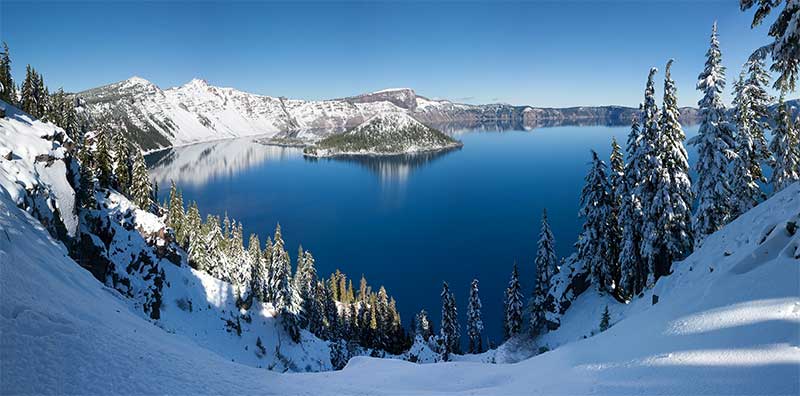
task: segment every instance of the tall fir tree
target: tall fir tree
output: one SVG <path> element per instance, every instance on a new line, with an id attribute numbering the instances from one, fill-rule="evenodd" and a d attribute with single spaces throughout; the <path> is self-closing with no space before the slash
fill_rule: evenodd
<path id="1" fill-rule="evenodd" d="M 770 181 L 773 187 L 773 193 L 777 193 L 800 179 L 800 132 L 798 132 L 798 125 L 794 124 L 790 117 L 789 110 L 782 93 L 780 97 L 775 119 L 775 125 L 772 139 L 770 143 L 770 148 L 773 153 L 774 159 L 774 166 Z"/>
<path id="2" fill-rule="evenodd" d="M 726 118 L 725 109 L 721 95 L 725 86 L 725 69 L 722 65 L 716 23 L 713 24 L 710 45 L 706 55 L 705 69 L 698 77 L 697 89 L 703 93 L 702 99 L 698 102 L 700 110 L 700 123 L 698 134 L 688 142 L 697 148 L 698 158 L 695 167 L 698 181 L 695 185 L 695 194 L 697 198 L 697 207 L 693 220 L 694 245 L 699 246 L 708 235 L 718 230 L 728 222 L 732 212 L 730 173 L 727 165 L 736 159 L 733 130 Z"/>
<path id="3" fill-rule="evenodd" d="M 655 137 L 654 145 L 656 158 L 649 163 L 660 165 L 658 169 L 650 168 L 645 180 L 653 189 L 653 194 L 647 197 L 648 205 L 643 205 L 644 217 L 642 256 L 647 263 L 647 286 L 652 286 L 658 278 L 671 273 L 671 263 L 687 256 L 692 250 L 691 214 L 692 194 L 687 151 L 684 146 L 685 134 L 679 121 L 679 111 L 675 84 L 671 77 L 672 59 L 667 64 L 665 70 L 663 105 L 661 113 L 660 130 Z"/>
<path id="4" fill-rule="evenodd" d="M 132 167 L 131 184 L 129 193 L 134 203 L 143 210 L 149 211 L 152 204 L 152 189 L 144 158 L 140 149 L 137 145 L 132 151 L 133 162 Z M 199 221 L 199 212 L 192 221 Z M 200 226 L 194 224 L 191 226 Z"/>
<path id="5" fill-rule="evenodd" d="M 442 343 L 442 354 L 445 361 L 450 360 L 451 354 L 458 354 L 460 347 L 460 330 L 458 324 L 457 311 L 455 299 L 453 294 L 450 290 L 448 284 L 444 282 L 441 294 L 442 304 L 442 318 L 440 332 L 440 336 Z"/>
<path id="6" fill-rule="evenodd" d="M 504 308 L 504 335 L 505 339 L 509 339 L 520 333 L 522 327 L 523 313 L 523 296 L 516 261 L 513 266 L 511 275 L 508 286 L 505 292 Z"/>
<path id="7" fill-rule="evenodd" d="M 733 101 L 736 126 L 735 148 L 737 155 L 736 161 L 732 162 L 732 211 L 731 215 L 734 219 L 759 203 L 765 197 L 758 183 L 762 177 L 761 165 L 753 132 L 754 126 L 760 123 L 756 118 L 753 108 L 753 101 L 750 96 L 750 92 L 745 81 L 745 70 L 743 70 L 734 86 L 735 97 Z"/>
<path id="8" fill-rule="evenodd" d="M 132 196 L 130 192 L 131 182 L 131 168 L 130 157 L 127 138 L 120 132 L 118 132 L 112 135 L 113 155 L 115 183 L 114 184 L 118 191 L 127 196 Z"/>
<path id="9" fill-rule="evenodd" d="M 770 129 L 770 122 L 772 118 L 770 107 L 775 98 L 768 92 L 771 77 L 764 64 L 763 59 L 754 59 L 746 62 L 744 68 L 745 78 L 741 88 L 742 92 L 748 99 L 746 108 L 749 122 L 745 125 L 753 142 L 753 152 L 750 159 L 751 172 L 754 178 L 763 183 L 767 181 L 762 168 L 763 163 L 772 163 L 772 157 L 766 136 L 766 132 Z M 736 98 L 734 100 L 737 110 L 737 126 L 739 126 L 738 117 L 739 112 Z"/>
<path id="10" fill-rule="evenodd" d="M 96 146 L 95 159 L 95 173 L 101 188 L 108 188 L 111 186 L 113 179 L 113 172 L 112 161 L 109 138 L 108 134 L 101 132 L 95 135 Z"/>
<path id="11" fill-rule="evenodd" d="M 534 336 L 541 334 L 546 324 L 547 301 L 552 277 L 557 273 L 557 257 L 555 251 L 555 240 L 547 219 L 547 211 L 543 210 L 539 239 L 537 243 L 537 251 L 535 262 L 537 272 L 535 285 L 530 306 L 530 327 L 531 335 Z"/>
<path id="12" fill-rule="evenodd" d="M 171 184 L 168 203 L 166 224 L 173 229 L 176 239 L 179 243 L 183 243 L 184 239 L 183 225 L 185 216 L 183 202 L 182 194 L 173 181 Z"/>
<path id="13" fill-rule="evenodd" d="M 11 61 L 9 49 L 7 44 L 4 41 L 2 45 L 3 50 L 0 54 L 0 100 L 12 105 L 16 104 L 16 87 L 11 74 Z"/>
<path id="14" fill-rule="evenodd" d="M 324 306 L 326 330 L 326 335 L 327 339 L 335 339 L 341 337 L 341 332 L 339 326 L 339 313 L 335 298 L 334 296 L 332 284 L 329 282 L 324 289 L 325 296 L 324 301 Z"/>
<path id="15" fill-rule="evenodd" d="M 586 183 L 581 194 L 581 208 L 579 213 L 585 220 L 583 226 L 583 232 L 577 244 L 579 258 L 591 270 L 593 282 L 597 285 L 599 291 L 614 292 L 619 278 L 619 270 L 616 258 L 613 254 L 613 249 L 608 237 L 614 235 L 617 225 L 612 223 L 613 197 L 607 175 L 605 163 L 599 158 L 596 152 L 592 151 L 592 161 L 590 170 L 585 179 Z"/>
<path id="16" fill-rule="evenodd" d="M 298 316 L 301 310 L 299 297 L 293 285 L 290 257 L 284 248 L 284 243 L 280 231 L 280 225 L 278 225 L 275 232 L 272 256 L 272 262 L 270 278 L 271 283 L 270 287 L 272 296 L 272 301 L 275 308 L 278 312 L 284 328 L 294 342 L 299 342 L 300 338 Z"/>
<path id="17" fill-rule="evenodd" d="M 626 149 L 628 160 L 624 168 L 624 176 L 619 186 L 616 194 L 621 199 L 618 221 L 618 226 L 621 231 L 620 252 L 618 260 L 620 268 L 620 287 L 619 296 L 628 297 L 638 294 L 642 289 L 643 283 L 642 278 L 647 275 L 643 267 L 643 261 L 640 257 L 642 212 L 639 198 L 635 193 L 641 178 L 641 162 L 638 156 L 641 134 L 638 119 L 635 115 L 632 119 L 631 130 L 628 137 Z"/>
<path id="18" fill-rule="evenodd" d="M 38 111 L 37 94 L 38 84 L 36 80 L 36 73 L 29 63 L 26 67 L 26 74 L 21 87 L 19 107 L 21 110 L 36 118 L 39 118 Z"/>
<path id="19" fill-rule="evenodd" d="M 202 220 L 196 201 L 189 205 L 189 208 L 186 213 L 185 220 L 185 226 L 187 230 L 187 234 L 188 244 L 184 246 L 190 246 L 198 239 L 202 238 Z M 136 200 L 142 200 L 143 196 L 139 194 L 136 195 Z M 145 202 L 146 206 L 152 203 L 149 197 Z"/>
<path id="20" fill-rule="evenodd" d="M 800 2 L 793 0 L 739 0 L 742 12 L 758 4 L 757 10 L 754 15 L 751 27 L 755 27 L 761 24 L 773 9 L 777 9 L 784 2 L 784 8 L 778 14 L 767 33 L 772 37 L 772 42 L 758 49 L 751 57 L 763 58 L 769 55 L 774 60 L 770 70 L 780 74 L 774 85 L 775 89 L 782 91 L 794 90 L 800 66 L 800 23 L 798 23 L 798 15 L 800 15 Z"/>
<path id="21" fill-rule="evenodd" d="M 433 326 L 428 317 L 427 311 L 423 309 L 416 316 L 414 320 L 415 328 L 415 334 L 421 336 L 425 341 L 429 340 L 433 336 L 434 332 Z"/>
<path id="22" fill-rule="evenodd" d="M 484 328 L 481 314 L 482 304 L 479 295 L 479 283 L 477 279 L 473 279 L 471 283 L 467 311 L 467 326 L 466 331 L 469 341 L 469 346 L 468 351 L 472 354 L 483 353 L 482 335 L 483 328 Z"/>

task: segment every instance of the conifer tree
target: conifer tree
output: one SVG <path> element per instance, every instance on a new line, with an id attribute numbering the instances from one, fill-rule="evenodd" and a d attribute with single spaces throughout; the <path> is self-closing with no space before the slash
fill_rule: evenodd
<path id="1" fill-rule="evenodd" d="M 721 96 L 725 83 L 725 69 L 721 64 L 721 55 L 717 34 L 717 24 L 713 23 L 710 48 L 706 54 L 705 70 L 698 77 L 697 89 L 703 92 L 703 97 L 699 102 L 701 124 L 697 135 L 689 141 L 697 147 L 698 159 L 696 164 L 697 182 L 694 187 L 697 198 L 697 209 L 693 219 L 694 245 L 699 246 L 706 237 L 719 229 L 729 221 L 731 213 L 731 195 L 730 174 L 728 170 L 728 164 L 736 159 L 733 131 L 726 118 L 724 105 Z"/>
<path id="2" fill-rule="evenodd" d="M 3 51 L 0 55 L 0 100 L 12 105 L 16 103 L 16 87 L 11 74 L 11 62 L 9 49 L 5 41 L 3 44 Z"/>
<path id="3" fill-rule="evenodd" d="M 735 149 L 738 157 L 732 164 L 731 188 L 732 192 L 732 210 L 731 217 L 735 218 L 758 204 L 758 202 L 765 197 L 757 182 L 763 177 L 755 140 L 752 130 L 754 125 L 758 123 L 753 108 L 749 90 L 745 82 L 745 71 L 743 70 L 734 86 L 735 96 L 733 103 L 735 107 L 734 114 L 736 125 Z"/>
<path id="4" fill-rule="evenodd" d="M 339 325 L 339 314 L 337 305 L 334 297 L 332 284 L 328 284 L 324 289 L 325 295 L 324 303 L 325 321 L 327 328 L 327 339 L 335 339 L 341 336 Z"/>
<path id="5" fill-rule="evenodd" d="M 770 181 L 773 187 L 773 193 L 777 193 L 800 179 L 800 132 L 797 131 L 799 126 L 794 125 L 790 117 L 783 93 L 780 98 L 775 119 L 775 127 L 773 131 L 773 135 L 770 145 L 775 160 L 773 170 Z"/>
<path id="6" fill-rule="evenodd" d="M 544 328 L 546 319 L 545 314 L 547 310 L 547 298 L 549 291 L 551 280 L 557 269 L 557 259 L 555 251 L 555 244 L 554 237 L 547 220 L 546 208 L 543 212 L 539 239 L 537 245 L 537 253 L 535 261 L 536 269 L 537 273 L 536 278 L 536 282 L 530 306 L 530 327 L 531 333 L 534 337 L 540 334 Z"/>
<path id="7" fill-rule="evenodd" d="M 578 243 L 578 257 L 591 270 L 593 281 L 601 292 L 605 291 L 614 292 L 619 276 L 619 269 L 616 265 L 617 261 L 608 239 L 609 235 L 613 235 L 617 225 L 612 223 L 612 215 L 613 197 L 606 172 L 606 165 L 598 156 L 596 152 L 592 151 L 592 163 L 591 168 L 585 179 L 586 183 L 582 191 L 580 216 L 584 218 L 583 232 Z"/>
<path id="8" fill-rule="evenodd" d="M 305 318 L 310 325 L 312 320 L 317 316 L 316 296 L 317 274 L 315 266 L 315 262 L 313 256 L 309 251 L 298 252 L 298 255 L 303 255 L 303 259 L 298 261 L 299 266 L 302 262 L 302 267 L 298 269 L 297 282 L 298 292 L 301 300 Z"/>
<path id="9" fill-rule="evenodd" d="M 112 162 L 112 158 L 110 153 L 109 138 L 106 133 L 98 133 L 95 137 L 96 142 L 95 165 L 95 173 L 102 188 L 109 188 L 113 179 Z"/>
<path id="10" fill-rule="evenodd" d="M 671 263 L 688 255 L 692 248 L 691 219 L 691 209 L 692 195 L 687 152 L 683 144 L 685 136 L 679 121 L 679 112 L 675 84 L 671 77 L 672 59 L 666 65 L 665 74 L 663 104 L 661 113 L 660 132 L 646 139 L 654 138 L 654 154 L 658 157 L 649 162 L 660 166 L 657 170 L 655 166 L 649 166 L 645 184 L 653 189 L 653 194 L 643 196 L 649 204 L 643 206 L 644 215 L 643 240 L 641 257 L 647 262 L 647 286 L 652 286 L 658 278 L 671 272 Z"/>
<path id="11" fill-rule="evenodd" d="M 761 59 L 754 59 L 745 63 L 744 70 L 744 81 L 737 91 L 734 103 L 736 110 L 735 114 L 737 123 L 737 129 L 746 128 L 748 133 L 752 140 L 752 153 L 750 157 L 750 172 L 756 180 L 763 183 L 767 181 L 762 168 L 762 163 L 771 163 L 772 157 L 766 137 L 766 133 L 770 128 L 770 121 L 772 117 L 772 113 L 769 108 L 774 99 L 767 90 L 770 80 L 770 75 Z M 741 96 L 747 98 L 746 102 L 737 98 Z M 746 118 L 741 119 L 742 115 Z"/>
<path id="12" fill-rule="evenodd" d="M 133 160 L 130 194 L 135 204 L 143 210 L 149 210 L 152 203 L 152 190 L 144 158 L 138 145 L 132 152 Z M 199 227 L 199 211 L 192 220 L 198 223 L 191 225 L 194 227 Z M 191 232 L 191 228 L 187 227 Z M 186 236 L 188 237 L 188 232 Z"/>
<path id="13" fill-rule="evenodd" d="M 469 339 L 469 353 L 475 354 L 483 352 L 482 337 L 483 324 L 481 314 L 482 305 L 480 300 L 478 288 L 478 279 L 473 279 L 470 289 L 469 300 L 467 311 L 467 335 Z"/>
<path id="14" fill-rule="evenodd" d="M 259 301 L 266 302 L 264 296 L 264 292 L 266 288 L 268 275 L 267 264 L 264 254 L 267 251 L 261 251 L 260 246 L 260 242 L 256 234 L 251 234 L 248 246 L 248 253 L 250 257 L 251 265 L 250 289 L 253 296 L 259 299 Z"/>
<path id="15" fill-rule="evenodd" d="M 376 300 L 377 324 L 376 341 L 378 348 L 385 350 L 389 350 L 389 345 L 392 323 L 393 319 L 389 309 L 389 299 L 385 287 L 381 286 L 379 289 Z"/>
<path id="16" fill-rule="evenodd" d="M 520 333 L 522 325 L 523 296 L 519 279 L 517 264 L 514 263 L 508 286 L 505 293 L 504 338 L 508 339 Z"/>
<path id="17" fill-rule="evenodd" d="M 621 233 L 619 261 L 620 271 L 620 290 L 618 294 L 625 296 L 631 296 L 637 294 L 642 290 L 644 270 L 642 260 L 640 256 L 641 237 L 641 205 L 638 197 L 635 192 L 641 178 L 641 163 L 637 155 L 641 136 L 638 120 L 634 115 L 632 122 L 631 131 L 628 137 L 626 152 L 628 157 L 628 162 L 624 168 L 624 177 L 616 194 L 621 199 L 618 223 Z"/>
<path id="18" fill-rule="evenodd" d="M 800 66 L 800 25 L 798 17 L 800 14 L 800 3 L 790 0 L 740 0 L 740 6 L 743 12 L 758 4 L 751 26 L 755 27 L 761 24 L 774 8 L 778 8 L 780 3 L 784 2 L 784 8 L 775 19 L 768 32 L 774 41 L 756 50 L 752 57 L 763 58 L 769 55 L 773 61 L 771 67 L 772 71 L 779 73 L 779 77 L 774 84 L 775 89 L 781 91 L 794 90 Z"/>
<path id="19" fill-rule="evenodd" d="M 288 254 L 284 249 L 284 245 L 280 230 L 280 225 L 278 225 L 275 232 L 272 256 L 272 263 L 270 276 L 272 297 L 273 304 L 280 316 L 283 326 L 294 342 L 299 342 L 300 336 L 299 330 L 298 315 L 301 310 L 299 297 L 293 285 L 291 273 L 291 262 Z"/>
<path id="20" fill-rule="evenodd" d="M 187 211 L 185 219 L 185 225 L 187 230 L 188 246 L 191 246 L 194 242 L 203 237 L 201 228 L 202 226 L 202 221 L 198 207 L 196 202 L 192 202 Z M 138 195 L 138 199 L 142 199 L 142 195 Z M 147 204 L 149 204 L 148 200 Z"/>
<path id="21" fill-rule="evenodd" d="M 173 181 L 171 184 L 167 212 L 167 225 L 173 229 L 176 239 L 179 243 L 183 243 L 184 239 L 183 225 L 184 219 L 184 209 L 182 195 Z"/>
<path id="22" fill-rule="evenodd" d="M 452 353 L 459 353 L 460 339 L 460 332 L 458 324 L 456 302 L 453 294 L 450 292 L 448 284 L 444 282 L 441 294 L 442 304 L 442 322 L 440 332 L 440 337 L 442 341 L 442 354 L 445 361 L 449 360 Z"/>
<path id="23" fill-rule="evenodd" d="M 416 315 L 415 320 L 415 333 L 420 336 L 427 341 L 433 336 L 434 332 L 432 324 L 429 319 L 426 310 L 423 309 Z"/>
<path id="24" fill-rule="evenodd" d="M 112 135 L 112 143 L 114 147 L 113 153 L 114 167 L 114 173 L 116 181 L 115 185 L 117 190 L 123 194 L 128 196 L 132 196 L 130 189 L 131 181 L 131 165 L 129 160 L 130 158 L 128 147 L 128 142 L 122 133 L 119 132 Z"/>
<path id="25" fill-rule="evenodd" d="M 21 110 L 36 118 L 39 118 L 38 111 L 37 94 L 38 84 L 36 80 L 36 73 L 29 63 L 26 67 L 26 75 L 21 87 L 20 101 L 19 106 Z"/>
<path id="26" fill-rule="evenodd" d="M 603 332 L 607 330 L 610 326 L 610 314 L 608 308 L 608 306 L 606 305 L 602 315 L 601 320 L 599 327 L 600 331 Z"/>

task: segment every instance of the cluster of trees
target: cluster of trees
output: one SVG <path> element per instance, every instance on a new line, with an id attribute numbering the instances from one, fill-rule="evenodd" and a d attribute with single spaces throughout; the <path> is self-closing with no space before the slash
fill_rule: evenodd
<path id="1" fill-rule="evenodd" d="M 680 124 L 675 86 L 670 74 L 671 60 L 667 63 L 664 84 L 663 104 L 659 110 L 654 101 L 654 68 L 649 72 L 641 114 L 633 123 L 627 144 L 627 155 L 624 162 L 619 144 L 612 142 L 611 169 L 592 151 L 592 163 L 581 197 L 581 215 L 585 220 L 582 234 L 577 244 L 579 258 L 591 269 L 592 279 L 599 289 L 625 300 L 652 286 L 659 277 L 669 274 L 671 263 L 686 256 L 708 236 L 766 198 L 763 187 L 769 184 L 776 193 L 800 178 L 800 140 L 798 136 L 800 118 L 793 121 L 782 94 L 775 112 L 769 111 L 773 99 L 768 92 L 770 78 L 762 59 L 753 58 L 746 63 L 735 85 L 734 109 L 727 111 L 720 97 L 725 86 L 725 69 L 722 65 L 716 24 L 714 24 L 704 70 L 699 74 L 697 88 L 703 95 L 699 103 L 701 121 L 698 135 L 687 142 L 697 147 L 698 159 L 695 167 L 697 178 L 692 186 L 684 141 L 685 135 Z M 767 165 L 773 168 L 768 181 L 762 168 Z M 772 140 L 768 145 L 766 133 L 771 128 Z M 696 209 L 692 212 L 692 204 L 696 199 Z"/>
<path id="2" fill-rule="evenodd" d="M 18 107 L 25 112 L 44 121 L 51 122 L 63 128 L 74 141 L 78 141 L 82 130 L 82 123 L 77 113 L 75 103 L 77 99 L 69 96 L 60 88 L 51 94 L 44 81 L 44 77 L 30 65 L 26 65 L 26 76 L 18 90 L 15 84 L 11 72 L 11 60 L 8 46 L 4 41 L 0 55 L 0 100 Z"/>
<path id="3" fill-rule="evenodd" d="M 264 303 L 271 303 L 278 313 L 284 327 L 297 343 L 300 336 L 299 329 L 305 328 L 320 338 L 333 341 L 343 341 L 366 348 L 400 354 L 409 346 L 410 340 L 402 325 L 395 301 L 382 286 L 375 292 L 362 275 L 357 293 L 351 280 L 338 270 L 327 279 L 318 276 L 313 255 L 301 246 L 297 254 L 293 271 L 291 258 L 286 249 L 279 224 L 263 248 L 257 234 L 251 234 L 245 249 L 242 224 L 225 216 L 221 222 L 218 216 L 208 215 L 203 222 L 196 201 L 185 210 L 181 192 L 172 184 L 168 200 L 164 205 L 167 224 L 174 232 L 176 242 L 188 251 L 190 265 L 234 286 L 241 305 L 248 308 L 256 299 Z"/>

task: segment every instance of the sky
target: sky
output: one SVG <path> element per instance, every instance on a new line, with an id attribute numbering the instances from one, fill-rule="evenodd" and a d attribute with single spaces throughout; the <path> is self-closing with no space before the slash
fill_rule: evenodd
<path id="1" fill-rule="evenodd" d="M 163 88 L 181 85 L 196 77 L 213 84 L 266 95 L 305 99 L 329 99 L 394 87 L 412 87 L 420 95 L 468 103 L 506 103 L 547 107 L 612 104 L 634 106 L 641 102 L 649 67 L 662 69 L 667 60 L 674 57 L 673 76 L 677 84 L 680 106 L 695 106 L 700 94 L 695 89 L 697 75 L 702 71 L 712 23 L 718 21 L 724 65 L 728 67 L 728 88 L 752 50 L 768 42 L 767 25 L 751 29 L 752 12 L 739 11 L 738 0 L 706 1 L 429 2 L 293 2 L 46 2 L 1 0 L 0 5 L 0 37 L 10 45 L 15 79 L 23 78 L 25 64 L 32 64 L 44 77 L 48 86 L 75 92 L 140 75 Z M 724 98 L 730 102 L 730 88 Z"/>

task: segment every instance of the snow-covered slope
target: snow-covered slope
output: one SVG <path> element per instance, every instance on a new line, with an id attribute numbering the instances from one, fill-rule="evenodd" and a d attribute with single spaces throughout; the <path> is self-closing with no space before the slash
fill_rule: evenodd
<path id="1" fill-rule="evenodd" d="M 314 157 L 322 157 L 342 155 L 389 155 L 418 153 L 436 151 L 461 147 L 461 143 L 439 131 L 425 125 L 416 120 L 408 114 L 397 112 L 393 113 L 381 113 L 369 119 L 356 127 L 341 134 L 330 136 L 305 149 L 303 154 Z"/>
<path id="2" fill-rule="evenodd" d="M 499 123 L 516 128 L 525 128 L 566 123 L 628 123 L 636 109 L 612 106 L 559 109 L 543 109 L 503 104 L 469 105 L 425 98 L 409 88 L 395 88 L 339 99 L 310 101 L 267 96 L 248 93 L 231 88 L 215 87 L 200 79 L 195 79 L 182 86 L 162 89 L 138 76 L 127 80 L 91 89 L 75 94 L 83 100 L 85 113 L 93 127 L 124 132 L 146 150 L 226 138 L 257 135 L 313 141 L 355 127 L 377 114 L 403 112 L 428 125 L 457 124 L 461 128 L 474 128 L 482 125 Z"/>
<path id="3" fill-rule="evenodd" d="M 347 394 L 396 395 L 429 394 L 527 395 L 536 394 L 800 394 L 800 232 L 800 184 L 793 185 L 708 238 L 703 247 L 675 267 L 675 274 L 661 279 L 653 291 L 660 299 L 654 306 L 649 295 L 623 307 L 608 301 L 614 325 L 607 331 L 584 340 L 582 336 L 598 322 L 604 301 L 594 293 L 584 293 L 562 319 L 562 327 L 549 336 L 548 344 L 559 348 L 516 364 L 492 364 L 461 362 L 421 365 L 395 360 L 356 357 L 340 372 L 305 374 L 278 374 L 239 363 L 249 351 L 230 356 L 227 351 L 244 345 L 210 335 L 219 312 L 231 311 L 225 286 L 183 267 L 167 268 L 167 279 L 175 279 L 164 293 L 165 317 L 154 326 L 114 290 L 102 285 L 65 255 L 66 251 L 33 217 L 18 208 L 7 191 L 0 195 L 0 392 L 4 394 L 213 393 L 342 395 Z M 187 297 L 199 302 L 192 307 L 211 312 L 195 334 L 181 325 L 188 314 L 178 300 Z M 112 195 L 108 206 L 125 218 L 147 216 L 136 212 L 126 216 L 125 202 Z M 262 319 L 268 328 L 269 312 Z"/>

